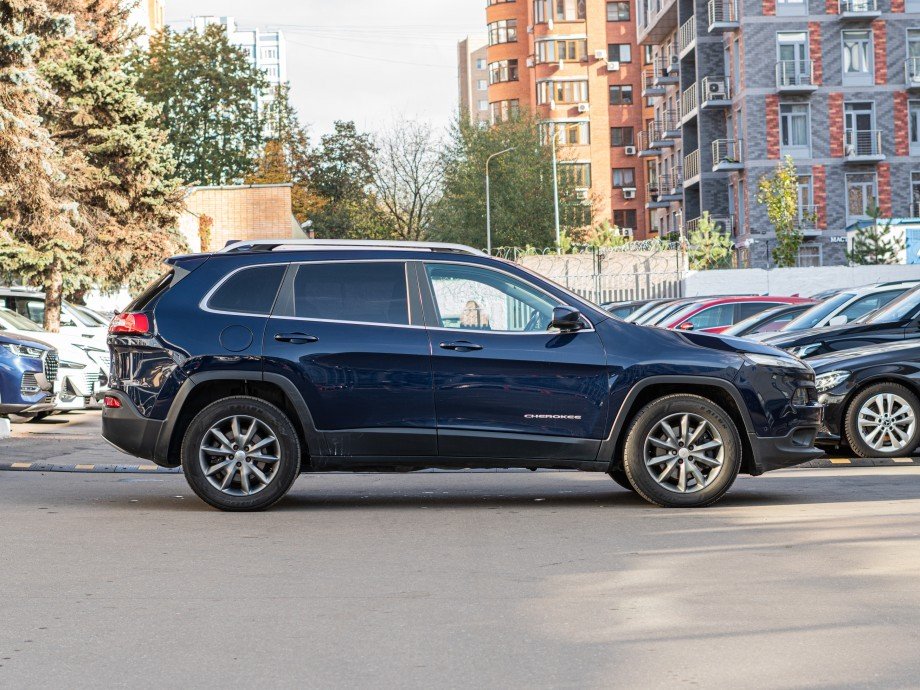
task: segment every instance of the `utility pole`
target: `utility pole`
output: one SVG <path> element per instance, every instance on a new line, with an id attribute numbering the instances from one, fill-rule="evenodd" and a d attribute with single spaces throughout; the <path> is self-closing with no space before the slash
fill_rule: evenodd
<path id="1" fill-rule="evenodd" d="M 556 134 L 555 125 L 551 125 L 550 136 L 551 134 L 552 158 L 553 190 L 554 198 L 554 219 L 555 233 L 557 252 L 561 254 L 561 241 L 560 218 L 559 201 L 556 144 Z"/>
<path id="2" fill-rule="evenodd" d="M 489 166 L 493 158 L 497 157 L 514 150 L 514 147 L 510 147 L 501 151 L 491 154 L 487 159 L 485 169 L 486 212 L 487 236 L 487 252 L 490 256 L 492 252 L 491 217 L 490 190 L 490 181 Z"/>

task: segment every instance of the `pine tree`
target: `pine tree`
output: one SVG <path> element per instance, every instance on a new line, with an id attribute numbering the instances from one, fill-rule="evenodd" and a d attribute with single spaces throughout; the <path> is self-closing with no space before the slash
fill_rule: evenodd
<path id="1" fill-rule="evenodd" d="M 178 174 L 188 184 L 222 184 L 238 182 L 255 169 L 263 144 L 262 129 L 257 109 L 257 95 L 267 87 L 262 72 L 253 67 L 242 50 L 230 44 L 222 27 L 212 24 L 202 34 L 192 29 L 180 33 L 166 30 L 151 40 L 149 52 L 135 51 L 131 66 L 138 76 L 138 90 L 147 100 L 160 108 L 158 123 L 167 132 L 178 163 Z"/>
<path id="2" fill-rule="evenodd" d="M 871 224 L 859 229 L 854 236 L 851 249 L 846 253 L 848 261 L 853 264 L 864 265 L 880 265 L 900 263 L 900 253 L 904 248 L 904 238 L 896 238 L 891 235 L 891 219 L 881 223 L 881 211 L 874 203 L 867 213 L 872 220 Z"/>
<path id="3" fill-rule="evenodd" d="M 703 212 L 698 224 L 688 237 L 690 248 L 688 254 L 691 268 L 695 270 L 704 270 L 729 267 L 731 263 L 732 250 L 734 246 L 731 237 L 719 230 L 717 225 L 712 221 L 708 212 Z"/>

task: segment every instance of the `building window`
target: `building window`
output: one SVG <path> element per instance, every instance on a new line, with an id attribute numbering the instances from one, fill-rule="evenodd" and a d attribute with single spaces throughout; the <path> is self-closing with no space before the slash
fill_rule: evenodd
<path id="1" fill-rule="evenodd" d="M 488 101 L 484 100 L 480 100 L 479 103 L 479 111 L 486 111 L 489 109 L 489 105 Z"/>
<path id="2" fill-rule="evenodd" d="M 606 6 L 607 14 L 607 21 L 611 22 L 622 21 L 630 21 L 630 7 L 629 2 L 607 2 Z"/>
<path id="3" fill-rule="evenodd" d="M 489 83 L 493 84 L 512 81 L 518 81 L 519 77 L 518 64 L 518 59 L 496 61 L 489 64 Z"/>
<path id="4" fill-rule="evenodd" d="M 542 81 L 538 83 L 537 88 L 538 104 L 547 104 L 553 101 L 560 104 L 571 104 L 588 102 L 588 80 L 571 80 L 569 81 Z"/>
<path id="5" fill-rule="evenodd" d="M 911 199 L 910 216 L 913 218 L 920 218 L 920 171 L 911 171 Z"/>
<path id="6" fill-rule="evenodd" d="M 635 187 L 635 168 L 614 168 L 612 171 L 612 188 Z"/>
<path id="7" fill-rule="evenodd" d="M 844 108 L 845 152 L 847 156 L 856 155 L 876 155 L 880 153 L 881 142 L 875 127 L 875 114 L 873 101 L 865 102 L 845 102 Z"/>
<path id="8" fill-rule="evenodd" d="M 487 0 L 487 2 L 488 6 L 506 3 L 512 3 L 516 1 L 517 0 Z"/>
<path id="9" fill-rule="evenodd" d="M 781 86 L 788 86 L 812 83 L 811 67 L 808 58 L 808 37 L 806 32 L 782 32 L 777 34 L 777 83 Z M 740 74 L 739 70 L 736 74 Z"/>
<path id="10" fill-rule="evenodd" d="M 584 162 L 559 162 L 558 167 L 560 178 L 577 188 L 589 188 L 591 185 L 591 167 L 590 163 Z"/>
<path id="11" fill-rule="evenodd" d="M 509 19 L 507 20 L 499 20 L 488 25 L 489 41 L 489 45 L 494 45 L 508 43 L 517 41 L 517 19 Z"/>
<path id="12" fill-rule="evenodd" d="M 871 85 L 873 81 L 872 76 L 872 36 L 870 31 L 865 30 L 857 31 L 843 31 L 841 35 L 842 51 L 843 85 Z"/>
<path id="13" fill-rule="evenodd" d="M 554 16 L 556 21 L 577 21 L 586 19 L 586 0 L 553 0 Z"/>
<path id="14" fill-rule="evenodd" d="M 476 69 L 479 70 L 485 70 L 487 65 L 486 59 L 480 58 L 476 60 Z"/>
<path id="15" fill-rule="evenodd" d="M 777 0 L 775 7 L 776 15 L 803 15 L 807 14 L 807 2 L 804 0 Z"/>
<path id="16" fill-rule="evenodd" d="M 609 87 L 609 99 L 611 105 L 633 105 L 633 89 L 631 85 L 613 85 Z"/>
<path id="17" fill-rule="evenodd" d="M 556 141 L 557 145 L 586 145 L 590 144 L 590 131 L 589 122 L 585 121 L 577 121 L 573 122 L 547 122 L 541 124 L 541 140 L 543 144 L 549 144 L 549 133 L 554 130 L 556 134 Z"/>
<path id="18" fill-rule="evenodd" d="M 265 68 L 266 76 L 270 79 L 277 79 L 279 76 L 279 67 L 276 65 L 271 65 Z"/>
<path id="19" fill-rule="evenodd" d="M 631 63 L 631 50 L 629 44 L 608 44 L 608 61 L 617 61 L 623 63 Z"/>
<path id="20" fill-rule="evenodd" d="M 909 101 L 909 129 L 910 155 L 915 156 L 920 155 L 920 101 Z"/>
<path id="21" fill-rule="evenodd" d="M 856 220 L 868 218 L 871 209 L 876 205 L 877 193 L 877 181 L 875 173 L 847 173 L 846 178 L 847 210 L 847 224 Z"/>
<path id="22" fill-rule="evenodd" d="M 263 48 L 261 51 L 261 55 L 263 59 L 278 59 L 278 49 L 274 47 L 267 48 Z"/>
<path id="23" fill-rule="evenodd" d="M 812 177 L 809 175 L 799 176 L 798 183 L 798 221 L 800 229 L 813 229 L 817 227 L 817 213 L 813 198 L 813 192 Z"/>
<path id="24" fill-rule="evenodd" d="M 635 230 L 637 214 L 635 209 L 613 209 L 613 224 L 622 230 L 628 229 L 631 230 Z"/>
<path id="25" fill-rule="evenodd" d="M 796 261 L 797 267 L 820 267 L 822 264 L 821 246 L 817 244 L 802 244 L 799 249 Z"/>
<path id="26" fill-rule="evenodd" d="M 654 55 L 653 46 L 649 45 L 643 45 L 643 65 L 651 65 L 654 60 Z"/>
<path id="27" fill-rule="evenodd" d="M 634 127 L 611 127 L 611 147 L 628 146 L 634 146 Z"/>
<path id="28" fill-rule="evenodd" d="M 797 103 L 793 104 L 780 104 L 780 135 L 781 151 L 783 155 L 806 158 L 810 156 L 810 120 L 809 105 L 804 103 Z"/>
<path id="29" fill-rule="evenodd" d="M 513 99 L 494 102 L 490 104 L 490 117 L 493 124 L 506 121 L 517 117 L 519 113 L 519 99 Z"/>
<path id="30" fill-rule="evenodd" d="M 554 62 L 567 60 L 570 61 L 581 61 L 587 57 L 587 39 L 568 39 L 566 40 L 552 40 L 538 41 L 536 44 L 536 52 L 537 62 L 542 63 Z"/>

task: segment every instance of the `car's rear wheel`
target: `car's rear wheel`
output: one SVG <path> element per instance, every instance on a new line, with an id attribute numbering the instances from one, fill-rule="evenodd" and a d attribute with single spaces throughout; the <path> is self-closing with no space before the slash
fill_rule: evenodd
<path id="1" fill-rule="evenodd" d="M 698 507 L 710 505 L 720 499 L 732 485 L 741 466 L 742 448 L 738 429 L 732 419 L 720 406 L 701 396 L 677 394 L 665 396 L 649 403 L 634 418 L 627 433 L 624 456 L 624 469 L 632 486 L 646 500 L 664 507 Z"/>
<path id="2" fill-rule="evenodd" d="M 261 399 L 245 396 L 236 396 L 222 399 L 209 405 L 192 420 L 184 436 L 181 453 L 183 470 L 190 486 L 200 498 L 212 506 L 228 511 L 254 511 L 267 509 L 285 495 L 299 474 L 300 464 L 300 443 L 290 419 L 277 407 Z"/>
<path id="3" fill-rule="evenodd" d="M 851 449 L 860 457 L 899 457 L 911 455 L 920 444 L 920 401 L 912 391 L 900 384 L 884 382 L 867 387 L 857 394 L 848 407 L 844 423 L 846 439 Z"/>

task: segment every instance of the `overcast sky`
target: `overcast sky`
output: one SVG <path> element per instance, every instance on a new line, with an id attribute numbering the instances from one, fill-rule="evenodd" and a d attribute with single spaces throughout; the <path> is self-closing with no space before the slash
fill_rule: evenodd
<path id="1" fill-rule="evenodd" d="M 233 15 L 240 27 L 280 28 L 286 37 L 288 73 L 294 102 L 314 138 L 330 130 L 335 119 L 354 120 L 360 128 L 375 132 L 397 116 L 426 120 L 445 127 L 457 107 L 456 42 L 470 33 L 484 33 L 485 1 L 475 0 L 166 0 L 166 21 L 173 26 L 196 15 Z"/>

